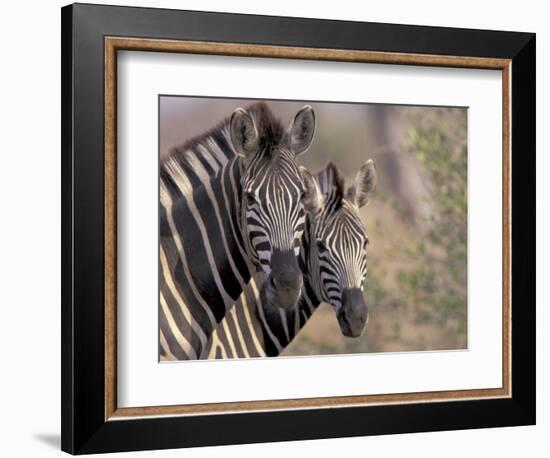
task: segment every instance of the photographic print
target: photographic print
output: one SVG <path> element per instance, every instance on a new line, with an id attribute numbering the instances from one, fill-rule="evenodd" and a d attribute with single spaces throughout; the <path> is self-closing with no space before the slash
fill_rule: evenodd
<path id="1" fill-rule="evenodd" d="M 467 349 L 467 108 L 303 101 L 234 99 L 161 95 L 159 99 L 159 234 L 159 360 L 164 361 Z"/>

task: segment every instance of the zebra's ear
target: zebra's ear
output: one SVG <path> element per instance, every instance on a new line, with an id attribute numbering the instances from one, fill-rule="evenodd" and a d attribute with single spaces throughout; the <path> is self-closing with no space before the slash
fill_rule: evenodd
<path id="1" fill-rule="evenodd" d="M 308 149 L 312 142 L 315 131 L 315 114 L 313 109 L 310 105 L 306 105 L 300 109 L 296 115 L 293 122 L 290 127 L 288 132 L 288 136 L 291 150 L 297 155 L 304 153 Z"/>
<path id="2" fill-rule="evenodd" d="M 368 195 L 376 189 L 377 177 L 375 165 L 372 159 L 365 162 L 357 174 L 353 184 L 349 188 L 346 195 L 347 199 L 358 206 L 360 208 L 366 204 L 368 199 Z"/>
<path id="3" fill-rule="evenodd" d="M 243 157 L 247 157 L 254 153 L 258 150 L 259 142 L 259 134 L 251 115 L 241 108 L 237 108 L 233 113 L 230 120 L 230 135 L 232 144 L 237 154 Z"/>
<path id="4" fill-rule="evenodd" d="M 315 179 L 309 171 L 304 167 L 300 165 L 299 170 L 302 176 L 304 182 L 305 188 L 304 194 L 302 198 L 302 203 L 305 209 L 308 213 L 315 214 L 322 208 L 324 202 L 324 198 L 317 183 Z"/>

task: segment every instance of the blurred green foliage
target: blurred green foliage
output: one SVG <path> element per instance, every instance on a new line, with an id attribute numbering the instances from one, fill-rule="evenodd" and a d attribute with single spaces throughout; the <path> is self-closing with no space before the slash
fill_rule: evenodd
<path id="1" fill-rule="evenodd" d="M 467 306 L 467 155 L 466 144 L 453 145 L 440 131 L 432 127 L 427 129 L 413 128 L 409 130 L 407 154 L 412 154 L 421 165 L 426 176 L 425 185 L 429 193 L 432 210 L 421 225 L 426 229 L 414 245 L 403 250 L 406 256 L 415 257 L 416 261 L 413 268 L 400 270 L 398 276 L 404 301 L 411 304 L 418 312 L 418 320 L 432 321 L 443 326 L 453 327 L 458 338 L 466 338 Z"/>

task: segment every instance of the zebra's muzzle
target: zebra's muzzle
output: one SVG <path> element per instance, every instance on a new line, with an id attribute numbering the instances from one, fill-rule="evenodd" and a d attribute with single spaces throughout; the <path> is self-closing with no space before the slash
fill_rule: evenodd
<path id="1" fill-rule="evenodd" d="M 284 251 L 274 250 L 271 259 L 271 272 L 268 279 L 267 290 L 267 297 L 272 305 L 285 309 L 291 309 L 296 305 L 303 283 L 302 274 L 300 270 L 293 250 Z"/>
<path id="2" fill-rule="evenodd" d="M 338 310 L 337 318 L 343 335 L 347 337 L 358 337 L 362 335 L 366 327 L 368 319 L 368 308 L 363 296 L 362 291 L 358 288 L 354 288 L 350 289 L 345 289 L 342 294 L 342 307 Z"/>

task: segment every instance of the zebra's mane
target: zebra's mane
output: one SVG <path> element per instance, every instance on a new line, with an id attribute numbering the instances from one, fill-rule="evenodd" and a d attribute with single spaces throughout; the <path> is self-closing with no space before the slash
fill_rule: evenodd
<path id="1" fill-rule="evenodd" d="M 250 104 L 244 108 L 252 117 L 258 131 L 260 142 L 260 148 L 265 148 L 269 150 L 269 147 L 281 143 L 284 137 L 284 128 L 279 119 L 276 118 L 269 107 L 265 102 L 261 101 Z M 227 143 L 234 156 L 235 154 L 229 138 L 229 127 L 231 116 L 228 116 L 214 127 L 201 134 L 194 137 L 186 141 L 182 144 L 172 148 L 164 163 L 175 157 L 184 160 L 187 151 L 195 151 L 201 147 L 209 148 L 209 141 L 213 139 L 219 143 Z"/>
<path id="2" fill-rule="evenodd" d="M 227 163 L 236 159 L 236 153 L 232 145 L 230 134 L 230 115 L 214 127 L 172 148 L 160 167 L 161 184 L 160 197 L 162 202 L 166 201 L 167 191 L 166 186 L 171 183 L 182 191 L 184 195 L 192 193 L 194 189 L 198 188 L 205 179 L 214 178 Z M 259 136 L 261 150 L 269 152 L 272 146 L 284 141 L 284 129 L 281 123 L 273 114 L 265 102 L 257 102 L 249 105 L 245 108 L 254 120 Z"/>
<path id="3" fill-rule="evenodd" d="M 329 161 L 324 168 L 317 173 L 315 177 L 321 192 L 325 197 L 326 200 L 336 202 L 340 204 L 345 195 L 345 181 L 335 164 Z"/>
<path id="4" fill-rule="evenodd" d="M 279 144 L 283 140 L 284 134 L 284 128 L 280 121 L 273 114 L 268 105 L 264 102 L 257 102 L 246 107 L 245 109 L 251 116 L 254 120 L 259 133 L 260 143 L 260 147 L 267 147 Z"/>

